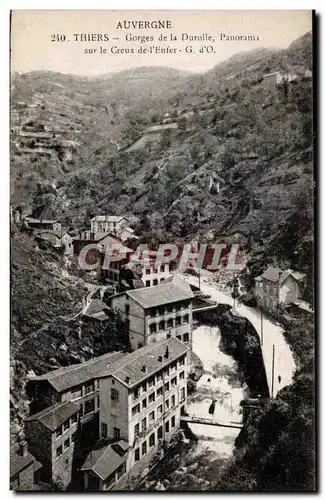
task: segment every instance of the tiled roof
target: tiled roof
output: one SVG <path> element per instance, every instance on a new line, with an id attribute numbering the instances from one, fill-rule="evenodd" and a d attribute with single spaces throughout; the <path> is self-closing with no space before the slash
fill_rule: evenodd
<path id="1" fill-rule="evenodd" d="M 289 269 L 285 271 L 281 277 L 281 282 L 283 282 L 288 276 L 292 276 L 296 281 L 302 281 L 305 279 L 306 275 L 290 269 Z"/>
<path id="2" fill-rule="evenodd" d="M 194 296 L 189 284 L 180 278 L 177 279 L 170 282 L 165 282 L 153 287 L 146 287 L 134 290 L 126 291 L 127 294 L 144 308 L 160 306 L 170 303 L 193 298 Z"/>
<path id="3" fill-rule="evenodd" d="M 92 359 L 83 363 L 61 368 L 36 377 L 32 377 L 28 382 L 31 383 L 42 381 L 48 381 L 58 393 L 97 377 L 99 373 L 109 365 L 113 363 L 118 359 L 125 355 L 123 352 L 112 352 Z"/>
<path id="4" fill-rule="evenodd" d="M 112 473 L 118 469 L 118 467 L 124 463 L 126 459 L 126 455 L 122 453 L 120 455 L 116 450 L 116 445 L 120 445 L 121 450 L 128 449 L 127 443 L 123 441 L 118 441 L 120 442 L 114 444 L 108 445 L 98 450 L 94 450 L 90 452 L 85 461 L 81 469 L 82 470 L 91 470 L 103 480 L 105 481 Z"/>
<path id="5" fill-rule="evenodd" d="M 25 219 L 27 223 L 38 223 L 47 224 L 51 224 L 59 222 L 59 220 L 54 220 L 40 219 L 30 218 L 28 217 Z"/>
<path id="6" fill-rule="evenodd" d="M 14 477 L 16 475 L 24 469 L 31 463 L 36 461 L 34 456 L 28 452 L 24 458 L 20 453 L 20 446 L 18 442 L 11 447 L 10 452 L 10 478 Z"/>
<path id="7" fill-rule="evenodd" d="M 278 282 L 282 283 L 288 276 L 292 276 L 296 281 L 303 281 L 306 275 L 290 269 L 283 271 L 282 269 L 273 267 L 270 267 L 260 276 L 264 279 L 275 282 Z"/>
<path id="8" fill-rule="evenodd" d="M 84 314 L 91 316 L 99 312 L 103 311 L 103 309 L 108 309 L 107 305 L 105 303 L 98 299 L 92 299 L 89 304 Z"/>
<path id="9" fill-rule="evenodd" d="M 273 267 L 269 267 L 261 276 L 262 278 L 270 281 L 277 282 L 279 281 L 279 275 L 284 272 L 283 271 L 282 269 Z"/>
<path id="10" fill-rule="evenodd" d="M 39 412 L 26 418 L 26 422 L 34 421 L 38 421 L 53 432 L 60 427 L 60 426 L 80 409 L 79 405 L 69 401 L 63 403 L 59 403 L 46 408 Z"/>
<path id="11" fill-rule="evenodd" d="M 162 367 L 186 353 L 188 352 L 188 347 L 182 342 L 174 337 L 158 343 L 152 343 L 133 352 L 125 355 L 123 359 L 119 360 L 110 367 L 103 371 L 102 376 L 113 376 L 127 386 L 130 387 L 136 384 L 141 380 L 148 377 Z M 168 358 L 164 357 L 168 348 Z M 157 360 L 161 355 L 162 361 Z M 143 367 L 146 367 L 146 372 L 143 371 Z"/>

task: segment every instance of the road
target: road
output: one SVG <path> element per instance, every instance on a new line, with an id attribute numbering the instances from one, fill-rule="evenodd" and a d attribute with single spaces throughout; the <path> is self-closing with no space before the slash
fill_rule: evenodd
<path id="1" fill-rule="evenodd" d="M 272 382 L 272 370 L 273 346 L 275 346 L 274 365 L 273 396 L 275 397 L 280 389 L 291 384 L 294 372 L 296 367 L 292 352 L 283 335 L 283 328 L 274 321 L 263 317 L 263 345 L 261 345 L 266 373 L 271 396 Z M 259 335 L 261 341 L 261 316 L 258 309 L 235 303 L 235 312 L 249 320 Z M 210 295 L 213 300 L 233 306 L 233 299 L 221 291 L 206 282 L 205 278 L 201 279 L 201 291 L 206 294 Z M 186 275 L 186 279 L 192 284 L 198 286 L 198 278 Z"/>

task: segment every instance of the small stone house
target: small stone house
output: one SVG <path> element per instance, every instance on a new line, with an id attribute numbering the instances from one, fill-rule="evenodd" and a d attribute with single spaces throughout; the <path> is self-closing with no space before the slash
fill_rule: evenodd
<path id="1" fill-rule="evenodd" d="M 43 464 L 42 477 L 45 481 L 59 483 L 65 488 L 70 484 L 72 478 L 73 462 L 75 443 L 75 436 L 78 426 L 80 406 L 72 402 L 67 402 L 55 404 L 25 419 L 26 438 L 35 457 Z"/>
<path id="2" fill-rule="evenodd" d="M 37 483 L 39 479 L 39 473 L 42 466 L 28 450 L 26 441 L 21 441 L 20 443 L 16 443 L 11 447 L 10 454 L 10 490 L 17 490 L 32 491 Z"/>
<path id="3" fill-rule="evenodd" d="M 64 247 L 64 254 L 68 256 L 72 256 L 73 254 L 73 238 L 69 232 L 67 231 L 65 231 L 62 235 L 61 239 L 61 243 Z"/>
<path id="4" fill-rule="evenodd" d="M 115 443 L 107 445 L 99 449 L 91 451 L 87 457 L 81 469 L 84 474 L 84 487 L 85 491 L 108 491 L 115 487 L 120 480 L 126 473 L 127 452 L 129 447 L 126 441 L 121 440 Z"/>
<path id="5" fill-rule="evenodd" d="M 258 305 L 271 313 L 278 313 L 280 304 L 281 305 L 285 306 L 298 300 L 306 284 L 306 275 L 289 269 L 285 271 L 279 268 L 269 267 L 263 274 L 255 279 L 255 294 Z"/>

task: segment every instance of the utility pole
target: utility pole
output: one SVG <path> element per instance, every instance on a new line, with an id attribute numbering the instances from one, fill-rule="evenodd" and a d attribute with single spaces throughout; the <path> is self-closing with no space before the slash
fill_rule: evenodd
<path id="1" fill-rule="evenodd" d="M 199 288 L 201 291 L 201 273 L 200 275 L 201 270 L 199 268 Z"/>
<path id="2" fill-rule="evenodd" d="M 262 306 L 260 310 L 261 312 L 261 346 L 263 346 L 263 310 Z"/>
<path id="3" fill-rule="evenodd" d="M 275 346 L 273 343 L 272 360 L 272 382 L 271 393 L 271 397 L 273 400 L 274 390 L 274 369 L 275 353 Z"/>

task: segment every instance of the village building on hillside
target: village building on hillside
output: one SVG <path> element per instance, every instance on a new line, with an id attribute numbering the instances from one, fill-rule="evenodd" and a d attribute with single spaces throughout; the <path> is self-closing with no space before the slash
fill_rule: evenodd
<path id="1" fill-rule="evenodd" d="M 123 244 L 120 238 L 108 234 L 99 240 L 98 241 L 99 256 L 97 270 L 97 278 L 104 280 L 113 285 L 119 286 L 121 279 L 121 270 L 124 269 L 134 252 L 132 249 Z M 112 262 L 109 257 L 116 252 L 122 251 L 122 258 Z M 110 250 L 110 245 L 116 246 L 115 252 Z"/>
<path id="2" fill-rule="evenodd" d="M 98 431 L 99 389 L 98 374 L 102 369 L 123 356 L 123 352 L 115 352 L 106 354 L 83 363 L 60 368 L 42 375 L 30 378 L 27 384 L 26 389 L 28 395 L 31 402 L 30 408 L 31 414 L 58 403 L 70 401 L 77 403 L 80 407 L 80 421 L 81 429 L 86 441 L 92 442 L 97 439 Z"/>
<path id="3" fill-rule="evenodd" d="M 292 303 L 299 301 L 302 292 L 306 285 L 306 275 L 289 269 L 285 271 L 279 268 L 269 267 L 263 274 L 255 279 L 255 294 L 258 305 L 267 311 L 274 314 L 278 314 L 279 310 L 279 306 L 287 306 Z"/>
<path id="4" fill-rule="evenodd" d="M 26 223 L 29 228 L 39 231 L 52 231 L 60 234 L 61 232 L 62 227 L 61 223 L 57 220 L 38 219 L 29 217 L 28 216 L 25 220 Z"/>
<path id="5" fill-rule="evenodd" d="M 72 234 L 68 231 L 64 231 L 61 237 L 61 245 L 65 246 L 64 247 L 64 254 L 67 256 L 72 256 L 73 254 L 73 238 Z"/>
<path id="6" fill-rule="evenodd" d="M 111 309 L 116 309 L 120 311 L 121 317 L 127 321 L 129 332 L 130 343 L 133 349 L 137 349 L 152 342 L 157 342 L 173 336 L 191 346 L 192 342 L 192 303 L 194 295 L 190 286 L 186 281 L 176 275 L 166 279 L 163 283 L 153 287 L 146 287 L 133 290 L 118 294 L 107 299 L 107 302 Z"/>
<path id="7" fill-rule="evenodd" d="M 53 247 L 57 248 L 64 247 L 64 254 L 68 256 L 73 256 L 73 238 L 69 231 L 63 228 L 61 223 L 57 220 L 36 219 L 28 217 L 24 220 L 27 228 L 31 229 L 35 232 L 38 239 L 43 240 L 50 242 Z"/>
<path id="8" fill-rule="evenodd" d="M 122 440 L 129 446 L 125 467 L 122 460 L 110 460 L 105 469 L 105 474 L 108 478 L 105 489 L 112 487 L 119 470 L 121 476 L 123 471 L 131 471 L 136 475 L 140 472 L 137 467 L 142 468 L 147 465 L 163 440 L 167 440 L 180 428 L 180 417 L 186 410 L 187 390 L 186 363 L 188 348 L 175 337 L 161 342 L 151 344 L 123 357 L 102 373 L 99 381 L 100 403 L 100 424 L 101 438 L 116 441 Z M 93 456 L 93 461 L 88 457 L 83 469 L 87 470 L 96 468 L 97 457 Z M 93 485 L 94 489 L 103 489 L 100 476 Z M 85 486 L 87 486 L 87 478 L 89 473 L 85 472 Z M 108 450 L 109 456 L 113 453 Z"/>
<path id="9" fill-rule="evenodd" d="M 124 216 L 98 215 L 97 215 L 91 219 L 91 232 L 96 233 L 111 233 L 115 235 L 119 236 L 119 234 L 124 228 L 128 226 L 129 222 L 128 218 Z"/>
<path id="10" fill-rule="evenodd" d="M 50 483 L 52 482 L 60 484 L 65 488 L 70 484 L 72 477 L 73 465 L 73 461 L 75 453 L 75 437 L 78 427 L 80 405 L 67 401 L 48 407 L 26 419 L 25 424 L 26 438 L 29 444 L 31 450 L 35 456 L 42 464 L 42 479 Z"/>
<path id="11" fill-rule="evenodd" d="M 42 468 L 42 464 L 36 460 L 36 459 L 28 450 L 27 442 L 24 440 L 13 445 L 10 450 L 10 489 L 14 490 L 31 491 L 39 481 L 40 475 L 40 469 Z"/>
<path id="12" fill-rule="evenodd" d="M 163 263 L 156 266 L 155 262 L 157 258 L 158 252 L 156 251 L 149 250 L 148 255 L 148 259 L 149 263 L 143 265 L 143 272 L 142 281 L 146 287 L 155 286 L 162 283 L 171 276 L 170 268 L 172 263 Z"/>
<path id="13" fill-rule="evenodd" d="M 123 242 L 130 240 L 138 240 L 139 238 L 135 233 L 134 229 L 133 229 L 129 227 L 126 227 L 121 229 L 118 234 L 119 237 L 122 241 Z"/>

